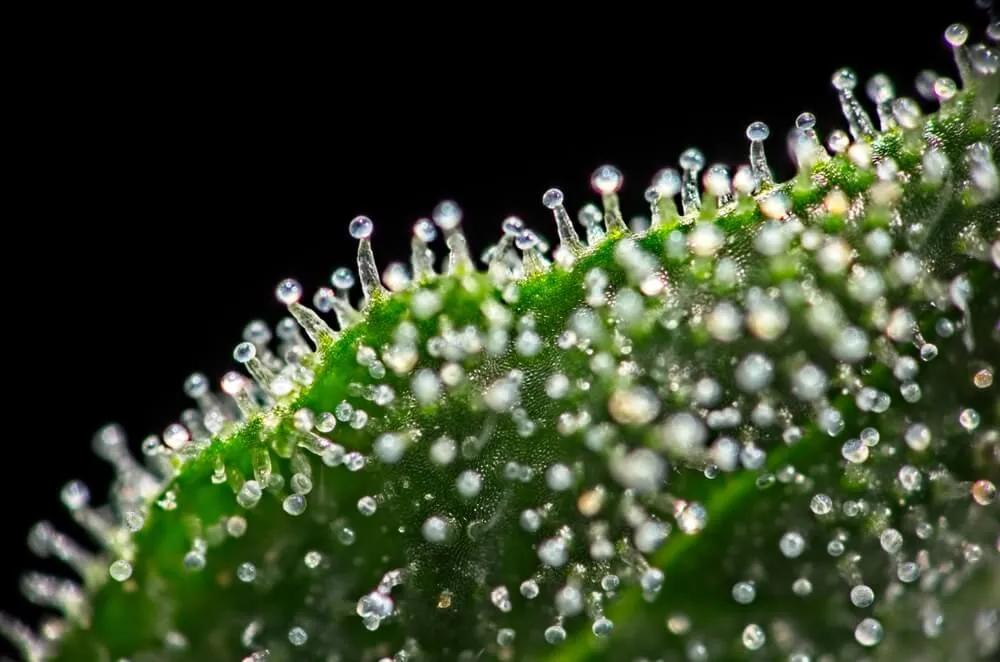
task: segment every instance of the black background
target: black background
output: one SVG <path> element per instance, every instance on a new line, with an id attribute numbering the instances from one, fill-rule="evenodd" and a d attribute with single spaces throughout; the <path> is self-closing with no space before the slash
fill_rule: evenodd
<path id="1" fill-rule="evenodd" d="M 780 176 L 792 174 L 783 137 L 800 111 L 815 112 L 822 132 L 844 127 L 829 77 L 840 65 L 855 67 L 862 82 L 878 70 L 892 75 L 899 94 L 915 96 L 912 80 L 923 67 L 956 76 L 942 32 L 951 21 L 966 21 L 979 41 L 988 19 L 973 3 L 851 1 L 825 4 L 691 3 L 681 9 L 580 6 L 557 15 L 485 8 L 444 15 L 424 26 L 386 7 L 376 21 L 365 23 L 344 8 L 329 18 L 273 21 L 259 15 L 252 31 L 235 18 L 202 31 L 197 20 L 163 35 L 150 24 L 83 39 L 50 66 L 18 135 L 29 146 L 18 166 L 25 203 L 8 209 L 8 352 L 13 361 L 8 375 L 4 477 L 0 482 L 5 560 L 0 577 L 0 608 L 34 622 L 39 614 L 18 593 L 18 575 L 26 568 L 63 572 L 58 565 L 33 559 L 23 543 L 29 525 L 44 517 L 84 541 L 59 504 L 58 489 L 71 478 L 84 478 L 102 502 L 111 471 L 90 454 L 90 437 L 101 424 L 114 420 L 124 424 L 134 443 L 172 423 L 187 403 L 180 384 L 195 369 L 217 378 L 235 366 L 230 353 L 248 319 L 282 317 L 272 289 L 281 278 L 295 276 L 312 293 L 338 265 L 353 266 L 355 245 L 346 231 L 349 220 L 361 212 L 375 219 L 374 250 L 381 266 L 408 257 L 409 227 L 443 198 L 459 201 L 475 255 L 496 238 L 505 215 L 516 214 L 554 238 L 550 215 L 539 198 L 550 185 L 563 188 L 571 214 L 594 197 L 587 182 L 594 167 L 609 161 L 623 169 L 625 217 L 646 211 L 641 194 L 653 174 L 691 145 L 731 166 L 747 161 L 744 126 L 757 119 L 772 126 L 768 157 Z"/>

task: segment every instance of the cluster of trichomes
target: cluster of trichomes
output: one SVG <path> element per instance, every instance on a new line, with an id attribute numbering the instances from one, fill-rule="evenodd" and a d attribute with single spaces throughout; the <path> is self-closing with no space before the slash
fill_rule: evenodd
<path id="1" fill-rule="evenodd" d="M 961 80 L 922 74 L 917 87 L 940 106 L 929 116 L 881 75 L 866 85 L 878 115 L 874 122 L 855 94 L 856 76 L 845 68 L 832 78 L 849 128 L 820 138 L 808 113 L 798 116 L 791 139 L 798 172 L 789 182 L 775 183 L 765 155 L 766 125 L 749 125 L 750 161 L 732 174 L 691 148 L 646 189 L 650 226 L 629 229 L 619 210 L 620 171 L 604 165 L 592 177 L 604 207 L 584 206 L 581 239 L 557 189 L 544 193 L 560 238 L 555 250 L 513 216 L 477 269 L 462 232 L 460 208 L 447 201 L 413 228 L 411 265 L 396 263 L 379 274 L 369 243 L 373 222 L 358 216 L 348 230 L 359 242 L 357 273 L 340 268 L 307 308 L 299 283 L 286 279 L 275 292 L 290 314 L 275 330 L 252 322 L 233 355 L 249 374 L 227 373 L 217 393 L 204 375 L 193 374 L 184 387 L 197 406 L 143 445 L 144 463 L 132 459 L 120 427 L 99 431 L 94 446 L 118 471 L 108 507 L 93 507 L 83 482 L 68 483 L 62 498 L 75 519 L 97 541 L 97 552 L 41 522 L 29 534 L 32 550 L 64 560 L 80 577 L 76 581 L 33 573 L 23 579 L 26 596 L 59 612 L 36 632 L 5 616 L 0 627 L 30 661 L 144 662 L 189 661 L 437 662 L 446 660 L 643 661 L 786 660 L 790 662 L 969 659 L 996 654 L 1000 641 L 1000 431 L 1000 234 L 998 52 L 995 46 L 967 44 L 968 29 L 956 24 L 947 30 Z M 449 248 L 440 274 L 430 245 L 440 233 Z M 358 309 L 348 299 L 357 278 L 365 298 Z M 986 34 L 995 45 L 1000 25 L 993 23 Z"/>

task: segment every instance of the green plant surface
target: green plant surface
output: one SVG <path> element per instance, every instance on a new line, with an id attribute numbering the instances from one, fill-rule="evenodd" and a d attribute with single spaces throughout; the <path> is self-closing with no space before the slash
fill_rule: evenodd
<path id="1" fill-rule="evenodd" d="M 119 428 L 101 430 L 95 443 L 119 470 L 109 515 L 93 509 L 72 485 L 63 496 L 74 515 L 103 545 L 99 556 L 81 555 L 44 523 L 31 534 L 34 549 L 68 559 L 83 575 L 77 594 L 34 575 L 25 593 L 61 612 L 41 639 L 7 618 L 0 624 L 31 660 L 133 662 L 187 660 L 368 662 L 444 660 L 638 661 L 973 659 L 995 653 L 1000 636 L 1000 526 L 995 485 L 1000 481 L 1000 404 L 995 377 L 1000 360 L 1000 243 L 998 79 L 995 65 L 976 68 L 932 116 L 918 116 L 898 101 L 880 123 L 827 152 L 802 129 L 797 176 L 777 185 L 761 160 L 732 178 L 717 173 L 692 195 L 679 190 L 702 183 L 700 154 L 685 153 L 681 177 L 666 173 L 650 187 L 653 227 L 634 233 L 621 222 L 617 194 L 621 174 L 607 166 L 594 174 L 604 211 L 585 211 L 586 243 L 561 223 L 562 254 L 546 257 L 533 234 L 513 221 L 485 270 L 469 259 L 456 206 L 445 202 L 434 215 L 451 251 L 445 273 L 421 272 L 429 226 L 415 234 L 412 282 L 379 282 L 363 221 L 355 221 L 364 306 L 355 312 L 342 290 L 317 299 L 317 308 L 339 316 L 338 332 L 300 302 L 301 289 L 289 280 L 277 292 L 304 331 L 284 329 L 277 355 L 264 335 L 252 336 L 236 352 L 254 379 L 226 376 L 221 394 L 189 384 L 199 411 L 169 433 L 144 445 L 148 467 L 127 458 Z M 565 213 L 560 194 L 545 198 L 558 222 Z"/>

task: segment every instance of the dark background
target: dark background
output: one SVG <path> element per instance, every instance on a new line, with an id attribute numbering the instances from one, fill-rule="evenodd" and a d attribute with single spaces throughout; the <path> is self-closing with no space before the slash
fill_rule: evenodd
<path id="1" fill-rule="evenodd" d="M 227 25 L 196 37 L 185 30 L 154 38 L 141 29 L 82 41 L 51 67 L 23 136 L 31 144 L 19 167 L 28 204 L 8 211 L 8 261 L 8 351 L 15 362 L 8 374 L 4 478 L 0 481 L 5 559 L 0 577 L 0 607 L 34 623 L 39 612 L 18 595 L 18 575 L 25 568 L 62 572 L 58 564 L 33 559 L 23 543 L 29 525 L 44 517 L 84 541 L 59 504 L 59 488 L 71 478 L 84 478 L 102 503 L 111 471 L 90 454 L 90 436 L 105 421 L 122 422 L 134 441 L 163 430 L 188 405 L 180 384 L 197 369 L 216 379 L 235 366 L 230 355 L 248 319 L 282 317 L 272 289 L 281 278 L 295 276 L 312 292 L 340 265 L 353 266 L 355 245 L 346 231 L 349 220 L 361 212 L 375 219 L 374 250 L 380 265 L 408 258 L 409 227 L 443 198 L 459 201 L 475 255 L 498 236 L 502 218 L 515 213 L 554 239 L 552 221 L 539 196 L 551 185 L 563 188 L 571 214 L 590 200 L 589 174 L 605 161 L 623 169 L 625 217 L 648 211 L 641 195 L 653 174 L 692 144 L 730 167 L 746 161 L 745 125 L 757 119 L 770 124 L 769 159 L 780 176 L 792 174 L 784 137 L 799 111 L 815 112 L 822 132 L 845 127 L 829 77 L 839 66 L 853 66 L 862 82 L 878 70 L 892 75 L 900 95 L 916 96 L 912 80 L 923 67 L 956 77 L 942 32 L 954 20 L 974 25 L 973 41 L 981 40 L 987 19 L 974 3 L 849 1 L 826 4 L 694 3 L 669 12 L 625 7 L 566 11 L 560 16 L 483 9 L 420 27 L 390 9 L 369 26 L 347 16 L 246 30 Z"/>

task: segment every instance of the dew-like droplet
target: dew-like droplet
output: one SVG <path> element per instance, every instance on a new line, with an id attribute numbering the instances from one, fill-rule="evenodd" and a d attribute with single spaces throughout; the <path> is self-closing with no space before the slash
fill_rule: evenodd
<path id="1" fill-rule="evenodd" d="M 373 449 L 376 457 L 382 462 L 388 464 L 393 464 L 400 461 L 406 449 L 406 443 L 405 439 L 402 435 L 388 432 L 378 436 L 373 444 Z"/>
<path id="2" fill-rule="evenodd" d="M 522 251 L 526 251 L 535 248 L 539 242 L 538 236 L 533 232 L 529 230 L 523 230 L 515 239 L 515 246 Z"/>
<path id="3" fill-rule="evenodd" d="M 705 526 L 707 522 L 707 511 L 705 507 L 699 503 L 695 502 L 691 502 L 685 506 L 677 518 L 677 522 L 680 529 L 686 534 L 693 535 L 701 531 Z"/>
<path id="4" fill-rule="evenodd" d="M 302 646 L 307 642 L 308 636 L 305 630 L 300 627 L 292 627 L 288 633 L 288 641 L 294 646 Z"/>
<path id="5" fill-rule="evenodd" d="M 764 122 L 756 121 L 748 125 L 746 132 L 746 137 L 752 141 L 761 141 L 765 140 L 769 137 L 770 133 L 769 127 Z"/>
<path id="6" fill-rule="evenodd" d="M 554 625 L 546 628 L 543 635 L 546 642 L 554 645 L 563 642 L 567 636 L 566 630 L 562 626 Z"/>
<path id="7" fill-rule="evenodd" d="M 652 182 L 652 186 L 662 198 L 672 198 L 680 192 L 681 186 L 681 177 L 677 170 L 668 167 L 660 170 L 654 177 Z"/>
<path id="8" fill-rule="evenodd" d="M 698 172 L 705 166 L 705 158 L 703 153 L 698 148 L 688 148 L 682 152 L 679 158 L 679 165 L 686 171 Z"/>
<path id="9" fill-rule="evenodd" d="M 601 638 L 609 636 L 613 629 L 613 622 L 609 619 L 602 616 L 594 621 L 591 628 L 594 635 Z"/>
<path id="10" fill-rule="evenodd" d="M 874 592 L 869 586 L 861 584 L 853 587 L 850 592 L 850 600 L 855 607 L 864 608 L 871 606 L 874 601 Z"/>
<path id="11" fill-rule="evenodd" d="M 285 498 L 282 504 L 283 510 L 288 514 L 294 516 L 300 515 L 305 512 L 307 503 L 305 497 L 299 494 L 292 494 Z"/>
<path id="12" fill-rule="evenodd" d="M 815 494 L 810 501 L 810 510 L 816 515 L 822 516 L 830 513 L 833 508 L 833 501 L 827 494 Z"/>
<path id="13" fill-rule="evenodd" d="M 934 83 L 939 76 L 934 70 L 924 69 L 917 73 L 914 81 L 915 87 L 919 96 L 926 100 L 931 101 L 935 99 L 933 88 Z"/>
<path id="14" fill-rule="evenodd" d="M 285 305 L 290 305 L 296 303 L 301 299 L 302 293 L 302 287 L 298 281 L 289 278 L 281 281 L 275 289 L 275 295 L 278 301 Z"/>
<path id="15" fill-rule="evenodd" d="M 886 74 L 876 74 L 868 80 L 866 87 L 866 93 L 871 100 L 877 104 L 883 104 L 891 101 L 895 94 L 895 91 L 891 80 Z"/>
<path id="16" fill-rule="evenodd" d="M 245 518 L 239 515 L 235 515 L 228 518 L 226 522 L 226 530 L 229 535 L 234 538 L 242 537 L 246 533 L 247 527 L 247 522 Z"/>
<path id="17" fill-rule="evenodd" d="M 991 369 L 987 368 L 983 368 L 975 373 L 973 377 L 973 383 L 976 388 L 983 389 L 989 388 L 993 383 L 993 373 Z"/>
<path id="18" fill-rule="evenodd" d="M 177 450 L 183 447 L 190 439 L 190 432 L 182 425 L 175 423 L 167 426 L 164 431 L 163 436 L 163 440 L 165 445 L 173 450 Z"/>
<path id="19" fill-rule="evenodd" d="M 563 192 L 557 188 L 550 188 L 542 195 L 542 204 L 549 209 L 554 209 L 560 205 L 563 204 L 564 198 Z"/>
<path id="20" fill-rule="evenodd" d="M 934 84 L 934 93 L 938 100 L 945 102 L 951 100 L 958 92 L 958 85 L 954 80 L 948 77 L 939 77 Z"/>
<path id="21" fill-rule="evenodd" d="M 422 534 L 425 540 L 432 543 L 437 544 L 443 543 L 447 540 L 450 530 L 449 522 L 444 518 L 436 515 L 427 518 L 422 526 Z"/>
<path id="22" fill-rule="evenodd" d="M 337 290 L 348 290 L 354 286 L 355 282 L 355 275 L 348 267 L 339 267 L 332 272 L 331 279 L 331 283 Z"/>
<path id="23" fill-rule="evenodd" d="M 925 425 L 920 423 L 916 423 L 909 426 L 904 433 L 904 438 L 907 445 L 913 450 L 919 452 L 923 452 L 929 447 L 931 440 L 931 430 Z"/>
<path id="24" fill-rule="evenodd" d="M 855 638 L 862 646 L 871 647 L 877 645 L 881 640 L 883 636 L 883 628 L 880 622 L 873 618 L 864 618 L 857 626 L 855 630 Z"/>
<path id="25" fill-rule="evenodd" d="M 742 581 L 735 584 L 732 589 L 732 596 L 735 601 L 740 604 L 748 604 L 752 603 L 756 595 L 756 590 L 754 584 L 751 582 Z"/>
<path id="26" fill-rule="evenodd" d="M 796 128 L 802 130 L 806 130 L 814 128 L 816 123 L 816 118 L 814 114 L 810 112 L 803 112 L 796 117 L 795 124 Z"/>
<path id="27" fill-rule="evenodd" d="M 246 583 L 252 583 L 256 578 L 257 574 L 257 570 L 254 564 L 249 562 L 243 562 L 237 569 L 237 576 L 240 581 Z"/>
<path id="28" fill-rule="evenodd" d="M 369 516 L 374 515 L 377 509 L 377 502 L 372 496 L 365 496 L 358 499 L 357 508 L 362 515 Z"/>
<path id="29" fill-rule="evenodd" d="M 82 481 L 74 480 L 66 484 L 61 491 L 60 495 L 62 503 L 72 512 L 77 510 L 87 505 L 90 500 L 90 492 L 86 485 Z"/>
<path id="30" fill-rule="evenodd" d="M 123 582 L 129 579 L 132 575 L 133 569 L 132 565 L 127 560 L 119 559 L 110 564 L 109 571 L 109 575 L 115 580 L 119 582 Z"/>
<path id="31" fill-rule="evenodd" d="M 998 491 L 996 485 L 991 481 L 983 479 L 975 481 L 971 489 L 971 493 L 976 503 L 983 506 L 991 505 L 996 499 Z"/>
<path id="32" fill-rule="evenodd" d="M 551 568 L 557 568 L 562 566 L 567 562 L 569 550 L 566 541 L 561 538 L 553 537 L 545 540 L 538 546 L 537 555 L 544 565 Z"/>
<path id="33" fill-rule="evenodd" d="M 135 533 L 142 529 L 145 523 L 145 518 L 142 513 L 134 511 L 126 511 L 124 518 L 126 527 L 130 532 Z"/>
<path id="34" fill-rule="evenodd" d="M 233 354 L 233 358 L 239 363 L 244 364 L 256 357 L 256 345 L 245 341 L 238 344 L 235 348 Z"/>
<path id="35" fill-rule="evenodd" d="M 520 584 L 519 591 L 524 598 L 531 600 L 538 596 L 540 589 L 536 581 L 528 579 L 524 581 Z"/>
<path id="36" fill-rule="evenodd" d="M 1000 20 L 993 20 L 988 26 L 986 30 L 986 34 L 989 39 L 995 43 L 1000 43 Z"/>
<path id="37" fill-rule="evenodd" d="M 525 228 L 523 220 L 516 216 L 509 216 L 502 222 L 501 226 L 502 232 L 506 235 L 512 237 L 516 237 L 522 233 Z"/>
<path id="38" fill-rule="evenodd" d="M 482 488 L 482 475 L 478 472 L 471 469 L 467 469 L 459 474 L 456 480 L 456 487 L 460 495 L 466 499 L 472 499 L 479 495 Z"/>
<path id="39" fill-rule="evenodd" d="M 591 180 L 591 184 L 595 192 L 604 195 L 616 193 L 621 189 L 623 182 L 623 177 L 621 171 L 616 167 L 612 165 L 604 165 L 597 168 L 592 175 Z"/>
<path id="40" fill-rule="evenodd" d="M 832 83 L 835 89 L 842 91 L 853 90 L 857 84 L 857 77 L 854 71 L 849 68 L 841 68 L 834 73 L 832 77 Z"/>
<path id="41" fill-rule="evenodd" d="M 550 466 L 546 471 L 546 483 L 549 488 L 556 492 L 564 491 L 570 488 L 573 482 L 573 474 L 571 469 L 563 463 L 557 463 Z"/>
<path id="42" fill-rule="evenodd" d="M 426 218 L 421 218 L 413 225 L 413 234 L 425 243 L 429 243 L 435 240 L 437 236 L 437 228 L 431 220 Z"/>
<path id="43" fill-rule="evenodd" d="M 203 373 L 193 373 L 185 379 L 183 386 L 184 393 L 189 397 L 197 399 L 207 394 L 209 387 L 209 380 Z"/>
<path id="44" fill-rule="evenodd" d="M 703 184 L 706 192 L 710 195 L 723 199 L 730 195 L 732 188 L 731 178 L 727 168 L 722 164 L 716 163 L 709 167 L 703 179 Z M 654 203 L 655 199 L 647 201 Z"/>
<path id="45" fill-rule="evenodd" d="M 462 219 L 462 210 L 456 202 L 450 200 L 446 200 L 437 204 L 432 212 L 432 218 L 435 224 L 447 233 L 457 228 Z"/>
<path id="46" fill-rule="evenodd" d="M 752 167 L 744 164 L 737 167 L 733 179 L 733 187 L 740 193 L 744 195 L 751 195 L 757 187 L 759 183 L 756 176 L 753 171 Z"/>
<path id="47" fill-rule="evenodd" d="M 827 141 L 829 148 L 834 152 L 838 154 L 844 153 L 850 145 L 850 138 L 844 131 L 837 129 L 829 133 Z"/>
<path id="48" fill-rule="evenodd" d="M 355 239 L 363 239 L 371 236 L 373 229 L 373 222 L 368 216 L 359 215 L 350 221 L 349 226 L 349 235 Z"/>
<path id="49" fill-rule="evenodd" d="M 325 287 L 321 287 L 314 293 L 313 300 L 314 307 L 321 313 L 328 313 L 334 309 L 335 298 L 335 294 L 332 289 Z"/>
<path id="50" fill-rule="evenodd" d="M 901 533 L 896 528 L 888 528 L 881 533 L 879 539 L 880 545 L 884 551 L 890 554 L 895 554 L 901 549 L 904 541 Z"/>
<path id="51" fill-rule="evenodd" d="M 960 23 L 955 23 L 948 26 L 945 31 L 944 36 L 947 43 L 953 48 L 961 46 L 965 44 L 969 36 L 969 31 L 967 27 Z"/>
<path id="52" fill-rule="evenodd" d="M 716 224 L 710 221 L 699 221 L 688 234 L 688 247 L 694 255 L 701 257 L 710 257 L 716 254 L 724 245 L 726 238 L 724 231 L 719 228 Z"/>
<path id="53" fill-rule="evenodd" d="M 802 535 L 795 531 L 791 531 L 784 534 L 781 539 L 779 545 L 780 550 L 786 558 L 796 558 L 801 555 L 805 548 L 805 541 Z"/>
<path id="54" fill-rule="evenodd" d="M 654 420 L 660 410 L 660 398 L 650 389 L 643 386 L 636 386 L 626 389 L 618 389 L 613 392 L 608 401 L 608 410 L 612 417 L 618 422 L 625 425 L 644 425 Z"/>
<path id="55" fill-rule="evenodd" d="M 262 490 L 259 484 L 256 480 L 247 480 L 240 488 L 237 493 L 236 498 L 239 505 L 244 508 L 251 508 L 257 505 L 261 498 L 262 494 Z"/>
<path id="56" fill-rule="evenodd" d="M 756 624 L 749 624 L 744 629 L 741 637 L 744 647 L 750 650 L 759 650 L 766 643 L 766 636 L 762 627 Z"/>
<path id="57" fill-rule="evenodd" d="M 201 551 L 193 550 L 185 554 L 183 562 L 185 569 L 196 572 L 204 569 L 206 562 L 206 557 Z"/>
<path id="58" fill-rule="evenodd" d="M 995 49 L 989 48 L 981 44 L 975 44 L 968 50 L 968 59 L 975 71 L 980 74 L 986 76 L 991 76 L 997 73 L 1000 68 L 1000 53 Z"/>
<path id="59" fill-rule="evenodd" d="M 911 561 L 909 562 L 901 562 L 897 567 L 897 577 L 901 582 L 910 583 L 914 581 L 919 577 L 920 571 L 918 564 Z"/>
<path id="60" fill-rule="evenodd" d="M 958 418 L 960 424 L 965 430 L 970 431 L 977 429 L 980 423 L 980 416 L 979 412 L 971 408 L 965 408 L 960 413 Z"/>
<path id="61" fill-rule="evenodd" d="M 792 589 L 794 594 L 800 597 L 804 597 L 810 595 L 813 589 L 812 583 L 807 578 L 798 578 L 793 582 Z"/>
<path id="62" fill-rule="evenodd" d="M 850 439 L 843 444 L 841 450 L 841 455 L 852 464 L 860 464 L 864 462 L 868 459 L 870 451 L 868 446 L 863 443 L 860 439 Z"/>

